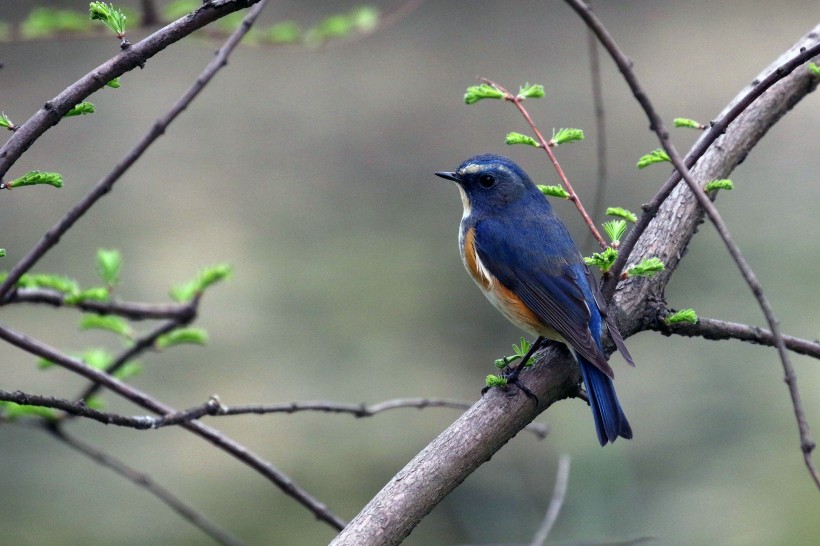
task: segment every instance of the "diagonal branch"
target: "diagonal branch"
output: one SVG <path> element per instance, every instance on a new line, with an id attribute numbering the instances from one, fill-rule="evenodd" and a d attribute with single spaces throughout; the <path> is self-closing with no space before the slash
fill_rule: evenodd
<path id="1" fill-rule="evenodd" d="M 485 462 L 539 414 L 556 401 L 577 395 L 580 370 L 568 351 L 562 346 L 550 345 L 539 354 L 536 365 L 520 377 L 539 401 L 538 407 L 517 388 L 492 389 L 410 461 L 362 510 L 332 542 L 332 546 L 357 546 L 362 544 L 397 545 L 406 537 L 422 518 L 479 466 Z"/>
<path id="2" fill-rule="evenodd" d="M 654 108 L 647 94 L 640 85 L 632 68 L 632 62 L 620 49 L 605 27 L 592 12 L 591 7 L 581 0 L 566 0 L 570 5 L 596 34 L 604 47 L 608 50 L 634 95 L 643 108 L 650 122 L 650 128 L 656 133 L 661 144 L 671 159 L 673 164 L 691 190 L 699 206 L 704 210 L 720 236 L 759 305 L 770 328 L 781 361 L 792 402 L 800 438 L 800 445 L 807 468 L 816 485 L 820 490 L 820 475 L 811 458 L 811 453 L 816 445 L 812 438 L 796 382 L 796 376 L 779 328 L 779 322 L 775 315 L 758 279 L 733 239 L 726 224 L 713 204 L 709 196 L 695 180 L 670 140 L 668 132 L 662 120 Z"/>
<path id="3" fill-rule="evenodd" d="M 772 87 L 792 74 L 795 69 L 820 54 L 820 42 L 816 41 L 820 29 L 818 25 L 794 46 L 763 71 L 753 82 L 749 89 L 743 91 L 726 107 L 719 117 L 701 137 L 687 155 L 684 161 L 687 168 L 693 168 L 705 155 L 707 162 L 716 161 L 708 157 L 715 154 L 715 149 L 711 147 L 718 138 L 725 135 L 730 125 L 741 116 L 747 119 L 758 115 L 761 110 L 766 110 L 766 115 L 761 118 L 754 131 L 745 141 L 738 138 L 732 147 L 726 147 L 728 152 L 724 168 L 727 174 L 737 164 L 779 119 L 808 93 L 813 91 L 818 83 L 806 74 L 796 76 L 787 88 L 778 90 L 776 101 L 770 96 L 765 105 L 759 103 L 753 110 L 751 106 Z M 618 257 L 610 270 L 611 276 L 605 280 L 602 291 L 607 300 L 611 299 L 621 274 L 631 256 L 633 248 L 660 211 L 662 206 L 678 186 L 682 177 L 676 169 L 668 180 L 664 183 L 650 202 L 643 206 L 643 213 L 621 243 Z M 743 123 L 742 118 L 735 126 Z"/>
<path id="4" fill-rule="evenodd" d="M 204 3 L 200 8 L 190 15 L 173 22 L 137 43 L 125 49 L 84 76 L 48 102 L 28 120 L 19 126 L 12 136 L 0 149 L 0 179 L 4 176 L 21 155 L 44 133 L 59 122 L 69 110 L 115 78 L 133 69 L 144 66 L 147 61 L 170 45 L 184 38 L 199 29 L 224 16 L 257 3 L 262 0 L 212 0 Z"/>
<path id="5" fill-rule="evenodd" d="M 115 57 L 67 89 L 22 126 L 0 150 L 0 173 L 5 173 L 9 166 L 50 126 L 58 122 L 63 113 L 77 102 L 76 97 L 89 94 L 113 78 L 141 64 L 149 57 L 175 41 L 217 18 L 240 8 L 257 3 L 237 29 L 219 50 L 197 80 L 176 103 L 168 113 L 156 123 L 131 152 L 106 176 L 61 220 L 38 243 L 14 268 L 0 287 L 0 302 L 5 298 L 22 274 L 29 270 L 93 204 L 110 190 L 114 183 L 164 131 L 167 126 L 178 116 L 227 62 L 227 58 L 248 31 L 267 0 L 251 0 L 243 1 L 223 0 L 209 2 L 190 16 L 173 23 Z M 260 473 L 309 510 L 319 519 L 340 530 L 345 522 L 330 512 L 327 507 L 307 493 L 281 472 L 242 445 L 197 420 L 181 425 L 230 454 Z M 48 346 L 0 324 L 0 338 L 26 351 L 49 360 L 75 373 L 102 385 L 129 400 L 151 411 L 164 415 L 176 412 L 173 408 L 164 404 L 145 393 L 79 361 L 68 357 Z"/>
<path id="6" fill-rule="evenodd" d="M 338 529 L 344 528 L 345 522 L 333 514 L 326 506 L 313 497 L 275 467 L 245 447 L 220 432 L 197 421 L 191 421 L 180 425 L 236 458 L 258 472 L 314 514 L 319 519 Z M 0 338 L 25 351 L 50 361 L 76 374 L 104 386 L 113 392 L 142 407 L 161 415 L 175 414 L 177 411 L 148 394 L 101 371 L 90 367 L 78 360 L 67 356 L 47 345 L 6 327 L 0 325 Z"/>
<path id="7" fill-rule="evenodd" d="M 219 17 L 261 0 L 251 0 L 243 2 L 225 0 L 221 2 L 209 2 L 189 17 L 180 19 L 127 49 L 88 74 L 65 90 L 19 128 L 0 150 L 0 178 L 26 149 L 49 128 L 57 123 L 70 108 L 114 78 L 138 66 L 143 66 L 146 60 L 169 45 Z M 21 276 L 32 268 L 94 204 L 111 190 L 114 184 L 142 155 L 153 142 L 163 134 L 170 123 L 181 113 L 227 62 L 227 58 L 248 31 L 256 16 L 267 0 L 263 0 L 244 21 L 242 25 L 231 35 L 196 81 L 162 118 L 158 120 L 133 149 L 84 197 L 38 241 L 36 245 L 14 266 L 0 286 L 0 304 L 4 301 Z"/>

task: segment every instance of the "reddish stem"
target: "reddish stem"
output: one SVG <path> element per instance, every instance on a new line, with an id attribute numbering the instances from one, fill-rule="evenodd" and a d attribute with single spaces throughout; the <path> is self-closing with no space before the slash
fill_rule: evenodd
<path id="1" fill-rule="evenodd" d="M 479 80 L 492 86 L 504 93 L 504 99 L 513 103 L 533 130 L 538 140 L 540 147 L 544 149 L 550 159 L 569 195 L 568 199 L 573 202 L 596 240 L 602 249 L 606 249 L 608 247 L 583 206 L 581 201 L 569 181 L 551 149 L 548 142 L 543 136 L 522 103 L 524 99 L 511 93 L 505 88 L 499 84 L 491 80 L 483 77 Z"/>

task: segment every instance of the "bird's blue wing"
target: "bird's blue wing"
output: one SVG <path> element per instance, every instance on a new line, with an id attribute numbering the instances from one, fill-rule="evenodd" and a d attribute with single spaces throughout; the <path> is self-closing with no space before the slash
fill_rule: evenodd
<path id="1" fill-rule="evenodd" d="M 548 240 L 544 231 L 526 221 L 520 222 L 513 229 L 517 236 L 513 238 L 503 236 L 511 230 L 498 220 L 486 219 L 476 223 L 475 247 L 477 255 L 483 266 L 506 288 L 512 292 L 545 324 L 555 329 L 573 349 L 611 378 L 614 374 L 600 346 L 600 316 L 585 273 L 586 268 L 565 230 Z M 598 329 L 597 335 L 593 334 L 591 327 Z M 596 306 L 593 312 L 588 302 Z M 562 235 L 567 238 L 561 242 Z"/>

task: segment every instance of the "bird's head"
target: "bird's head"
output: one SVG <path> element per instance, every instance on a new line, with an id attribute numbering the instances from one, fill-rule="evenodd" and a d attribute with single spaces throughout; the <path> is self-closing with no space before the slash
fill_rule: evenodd
<path id="1" fill-rule="evenodd" d="M 506 157 L 492 154 L 481 154 L 465 161 L 453 172 L 435 172 L 437 176 L 456 182 L 461 192 L 465 210 L 465 217 L 473 212 L 484 214 L 499 211 L 513 205 L 525 204 L 535 197 L 545 202 L 539 190 L 522 168 Z"/>

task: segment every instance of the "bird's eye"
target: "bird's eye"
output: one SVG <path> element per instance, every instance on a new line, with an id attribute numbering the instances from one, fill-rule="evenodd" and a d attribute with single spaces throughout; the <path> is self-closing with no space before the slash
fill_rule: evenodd
<path id="1" fill-rule="evenodd" d="M 480 186 L 484 188 L 490 188 L 496 184 L 496 178 L 491 174 L 484 174 L 480 176 L 479 181 Z"/>

